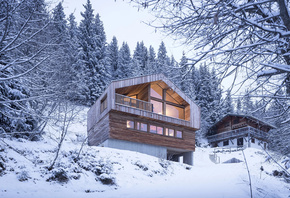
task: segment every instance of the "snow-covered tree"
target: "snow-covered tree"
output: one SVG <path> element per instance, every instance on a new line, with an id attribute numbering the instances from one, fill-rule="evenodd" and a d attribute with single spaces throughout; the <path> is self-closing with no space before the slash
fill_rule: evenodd
<path id="1" fill-rule="evenodd" d="M 162 73 L 167 74 L 167 69 L 170 63 L 170 60 L 168 56 L 167 57 L 167 52 L 164 42 L 162 41 L 159 47 L 157 55 L 157 59 L 156 61 L 157 63 L 155 69 L 154 69 L 156 73 Z"/>
<path id="2" fill-rule="evenodd" d="M 238 97 L 236 103 L 236 112 L 237 114 L 241 114 L 242 112 L 242 105 L 240 97 Z"/>
<path id="3" fill-rule="evenodd" d="M 130 49 L 127 43 L 123 42 L 123 43 L 119 51 L 118 62 L 118 69 L 117 73 L 118 73 L 120 78 L 126 78 L 131 77 L 133 73 L 132 68 L 132 61 L 131 56 Z"/>
<path id="4" fill-rule="evenodd" d="M 179 77 L 180 86 L 181 90 L 186 93 L 188 92 L 188 81 L 189 77 L 188 64 L 187 66 L 188 61 L 186 57 L 184 52 L 183 51 L 183 55 L 179 64 L 180 70 L 180 79 Z"/>
<path id="5" fill-rule="evenodd" d="M 147 65 L 146 69 L 147 67 L 147 73 L 145 74 L 154 74 L 154 68 L 156 64 L 156 54 L 154 48 L 150 45 L 148 53 L 148 60 Z"/>
<path id="6" fill-rule="evenodd" d="M 228 90 L 224 101 L 223 108 L 224 113 L 227 114 L 234 113 L 234 109 L 232 99 L 230 90 L 229 92 Z"/>
<path id="7" fill-rule="evenodd" d="M 112 79 L 118 79 L 120 75 L 118 68 L 118 52 L 119 54 L 118 43 L 117 38 L 114 36 L 110 44 L 108 45 L 107 50 L 107 63 L 111 68 L 111 73 Z"/>
<path id="8" fill-rule="evenodd" d="M 47 33 L 49 30 L 48 26 L 50 24 L 48 12 L 46 10 L 46 5 L 43 0 L 38 0 L 16 1 L 8 0 L 6 1 L 0 1 L 0 93 L 0 133 L 4 133 L 11 134 L 18 137 L 25 137 L 33 138 L 38 131 L 37 125 L 39 120 L 36 114 L 34 107 L 36 100 L 41 100 L 45 97 L 39 84 L 37 89 L 42 91 L 35 91 L 36 85 L 29 76 L 41 70 L 45 64 L 45 61 L 49 59 L 49 50 L 54 41 Z"/>
<path id="9" fill-rule="evenodd" d="M 109 68 L 106 68 L 105 54 L 106 48 L 106 38 L 102 22 L 99 15 L 94 16 L 93 10 L 91 5 L 90 0 L 87 0 L 87 3 L 84 5 L 85 11 L 81 13 L 83 18 L 80 23 L 79 28 L 79 42 L 80 48 L 77 66 L 79 70 L 79 87 L 80 92 L 79 96 L 83 103 L 89 105 L 93 103 L 99 96 L 106 86 L 110 79 Z"/>
<path id="10" fill-rule="evenodd" d="M 148 51 L 144 44 L 143 40 L 141 43 L 137 42 L 136 48 L 135 48 L 133 56 L 133 62 L 134 76 L 144 75 L 149 71 L 146 71 L 148 59 Z"/>

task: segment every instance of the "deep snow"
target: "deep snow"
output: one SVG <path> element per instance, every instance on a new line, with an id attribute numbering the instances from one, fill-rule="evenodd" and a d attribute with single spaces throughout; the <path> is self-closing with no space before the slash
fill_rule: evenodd
<path id="1" fill-rule="evenodd" d="M 218 153 L 221 163 L 234 158 L 244 161 L 240 163 L 224 164 L 215 164 L 209 159 L 209 155 L 214 151 L 210 148 L 197 148 L 194 155 L 195 165 L 191 166 L 160 159 L 147 155 L 129 151 L 98 147 L 84 147 L 79 160 L 75 162 L 74 160 L 81 146 L 82 141 L 85 137 L 86 131 L 85 109 L 78 117 L 74 124 L 70 127 L 68 135 L 63 145 L 55 168 L 49 172 L 45 167 L 49 166 L 54 156 L 57 143 L 57 139 L 58 127 L 47 127 L 44 139 L 38 142 L 31 142 L 24 140 L 18 140 L 0 139 L 0 160 L 4 165 L 5 170 L 0 173 L 0 197 L 11 198 L 18 197 L 43 198 L 60 197 L 102 197 L 107 198 L 111 197 L 142 198 L 152 197 L 165 198 L 175 197 L 220 198 L 239 198 L 250 197 L 249 181 L 245 163 L 241 151 Z M 257 149 L 245 149 L 245 153 L 251 175 L 253 190 L 253 197 L 285 198 L 290 197 L 290 184 L 285 182 L 283 178 L 274 177 L 272 174 L 274 170 L 282 170 L 279 166 L 269 159 L 264 151 Z M 59 172 L 63 170 L 69 181 L 61 183 L 53 180 L 54 172 Z M 279 163 L 286 158 L 272 153 L 275 158 Z M 104 185 L 101 181 L 111 183 L 111 185 Z M 264 171 L 259 170 L 263 165 Z"/>

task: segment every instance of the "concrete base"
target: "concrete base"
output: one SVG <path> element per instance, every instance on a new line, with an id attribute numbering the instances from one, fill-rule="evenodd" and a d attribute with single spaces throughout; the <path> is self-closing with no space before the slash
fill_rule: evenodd
<path id="1" fill-rule="evenodd" d="M 193 153 L 192 151 L 188 152 L 180 151 L 174 152 L 174 155 L 170 154 L 172 153 L 172 149 L 171 147 L 170 151 L 165 147 L 146 144 L 142 143 L 132 142 L 122 140 L 112 139 L 108 139 L 101 144 L 99 146 L 112 148 L 126 150 L 134 151 L 154 156 L 162 159 L 166 159 L 178 162 L 180 157 L 182 156 L 183 162 L 184 163 L 189 165 L 193 165 L 194 157 Z"/>
<path id="2" fill-rule="evenodd" d="M 132 142 L 121 140 L 111 139 L 107 139 L 106 141 L 99 145 L 100 146 L 119 149 L 126 150 L 134 151 L 150 155 L 163 159 L 166 159 L 167 157 L 167 151 L 166 147 L 164 147 L 152 145 L 140 143 Z"/>

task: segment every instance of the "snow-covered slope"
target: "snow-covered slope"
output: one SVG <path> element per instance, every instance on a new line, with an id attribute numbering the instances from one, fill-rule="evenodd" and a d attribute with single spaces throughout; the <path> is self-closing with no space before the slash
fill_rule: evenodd
<path id="1" fill-rule="evenodd" d="M 54 169 L 50 170 L 46 169 L 51 163 L 56 151 L 57 143 L 56 139 L 58 131 L 52 127 L 47 128 L 45 137 L 42 141 L 36 142 L 2 139 L 0 141 L 0 177 L 0 197 L 8 198 L 13 197 L 38 197 L 110 197 L 143 198 L 150 197 L 193 197 L 204 198 L 218 197 L 239 198 L 250 197 L 249 182 L 246 166 L 244 162 L 231 164 L 215 164 L 209 159 L 209 155 L 213 150 L 209 148 L 197 148 L 195 154 L 195 166 L 189 166 L 134 152 L 107 148 L 84 146 L 79 158 L 77 156 L 86 133 L 85 114 L 83 113 L 69 129 L 69 133 L 63 145 L 58 159 Z M 254 197 L 277 197 L 285 198 L 290 197 L 290 185 L 281 178 L 272 176 L 273 171 L 281 169 L 271 160 L 266 160 L 267 156 L 263 151 L 256 149 L 246 149 L 245 154 L 250 170 Z M 242 151 L 228 153 L 218 153 L 221 163 L 233 158 L 244 161 Z M 277 157 L 278 162 L 282 161 L 284 157 Z M 262 165 L 265 171 L 259 171 Z"/>

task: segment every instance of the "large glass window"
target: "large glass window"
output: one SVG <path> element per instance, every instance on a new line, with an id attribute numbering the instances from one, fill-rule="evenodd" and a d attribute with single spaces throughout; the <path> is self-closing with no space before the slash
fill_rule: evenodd
<path id="1" fill-rule="evenodd" d="M 128 120 L 127 121 L 127 128 L 135 129 L 134 128 L 134 121 Z"/>
<path id="2" fill-rule="evenodd" d="M 147 124 L 139 122 L 137 122 L 137 130 L 143 131 L 147 132 Z"/>
<path id="3" fill-rule="evenodd" d="M 151 100 L 151 102 L 153 105 L 153 111 L 154 113 L 163 114 L 163 104 L 164 103 L 153 100 Z"/>
<path id="4" fill-rule="evenodd" d="M 176 134 L 177 139 L 178 138 L 182 138 L 182 131 L 178 131 L 177 129 Z"/>
<path id="5" fill-rule="evenodd" d="M 162 135 L 163 135 L 163 127 L 157 127 L 157 134 Z"/>
<path id="6" fill-rule="evenodd" d="M 175 117 L 175 118 L 184 119 L 184 109 L 182 108 L 167 104 L 166 105 L 166 116 Z"/>
<path id="7" fill-rule="evenodd" d="M 174 129 L 172 129 L 166 128 L 165 133 L 166 136 L 174 137 Z"/>
<path id="8" fill-rule="evenodd" d="M 150 132 L 153 133 L 157 133 L 157 127 L 153 125 L 150 125 Z"/>
<path id="9" fill-rule="evenodd" d="M 159 85 L 155 84 L 151 84 L 150 95 L 152 97 L 154 97 L 160 99 L 164 98 L 162 96 L 163 90 Z"/>

